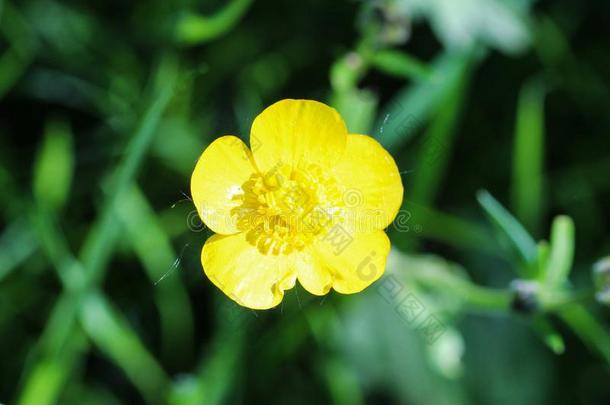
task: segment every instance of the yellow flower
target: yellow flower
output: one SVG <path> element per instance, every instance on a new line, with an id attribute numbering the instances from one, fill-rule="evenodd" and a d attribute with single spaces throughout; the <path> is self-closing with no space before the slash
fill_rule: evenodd
<path id="1" fill-rule="evenodd" d="M 294 287 L 297 279 L 308 292 L 323 296 L 332 288 L 341 294 L 360 292 L 383 274 L 390 245 L 384 230 L 394 219 L 402 202 L 403 189 L 399 172 L 393 159 L 376 140 L 365 135 L 348 134 L 345 124 L 337 111 L 319 102 L 308 100 L 282 100 L 265 109 L 253 122 L 250 137 L 251 151 L 238 137 L 228 135 L 218 138 L 204 150 L 194 170 L 191 181 L 191 192 L 200 217 L 215 234 L 204 245 L 201 257 L 204 272 L 215 285 L 240 305 L 255 309 L 267 309 L 280 304 L 285 290 Z"/>

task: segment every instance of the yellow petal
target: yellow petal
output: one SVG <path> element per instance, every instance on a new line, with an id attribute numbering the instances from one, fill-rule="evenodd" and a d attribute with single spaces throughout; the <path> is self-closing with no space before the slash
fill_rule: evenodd
<path id="1" fill-rule="evenodd" d="M 316 272 L 306 275 L 299 273 L 299 282 L 310 292 L 316 294 L 321 291 L 328 290 L 327 286 L 332 284 L 333 289 L 340 293 L 349 294 L 360 292 L 376 280 L 381 277 L 385 270 L 386 261 L 390 248 L 390 242 L 384 231 L 377 231 L 367 234 L 358 234 L 347 240 L 332 236 L 335 229 L 325 237 L 319 239 L 310 250 L 314 256 L 319 267 Z"/>
<path id="2" fill-rule="evenodd" d="M 211 281 L 228 296 L 240 305 L 254 309 L 269 309 L 279 304 L 283 297 L 284 291 L 293 287 L 296 281 L 298 255 L 264 255 L 254 246 L 248 243 L 245 232 L 232 235 L 214 235 L 207 240 L 203 248 L 201 258 L 204 272 Z"/>
<path id="3" fill-rule="evenodd" d="M 257 116 L 252 125 L 250 137 L 250 143 L 257 166 L 261 171 L 266 172 L 274 168 L 278 163 L 295 167 L 301 162 L 317 164 L 325 168 L 332 166 L 341 156 L 345 147 L 347 136 L 347 130 L 344 122 L 336 110 L 320 102 L 309 100 L 297 100 L 285 99 L 270 106 Z"/>
<path id="4" fill-rule="evenodd" d="M 338 164 L 332 168 L 331 172 L 342 189 L 343 200 L 347 210 L 347 218 L 344 225 L 350 233 L 367 233 L 373 230 L 384 229 L 393 221 L 401 205 L 403 197 L 403 187 L 399 171 L 393 158 L 378 142 L 369 136 L 350 134 L 347 138 L 347 143 L 344 156 Z"/>
<path id="5" fill-rule="evenodd" d="M 301 265 L 298 269 L 298 280 L 305 290 L 312 294 L 320 296 L 327 294 L 332 287 L 334 278 L 331 272 L 323 264 L 314 252 L 311 250 L 303 254 L 304 258 L 301 262 Z"/>
<path id="6" fill-rule="evenodd" d="M 255 172 L 251 153 L 245 144 L 238 138 L 234 136 L 224 136 L 217 139 L 208 146 L 202 154 L 195 168 L 191 178 L 191 192 L 195 206 L 203 222 L 214 232 L 222 234 L 233 234 L 239 231 L 235 218 L 231 216 L 231 210 L 241 203 L 234 198 L 243 192 L 242 185 Z"/>

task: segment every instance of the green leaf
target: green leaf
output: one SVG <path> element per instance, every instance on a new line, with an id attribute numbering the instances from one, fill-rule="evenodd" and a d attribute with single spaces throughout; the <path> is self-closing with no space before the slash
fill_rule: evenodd
<path id="1" fill-rule="evenodd" d="M 31 229 L 23 219 L 18 219 L 8 225 L 0 237 L 0 281 L 8 275 L 32 255 L 38 247 L 38 243 Z"/>
<path id="2" fill-rule="evenodd" d="M 553 222 L 551 230 L 550 250 L 546 268 L 544 274 L 545 286 L 551 289 L 562 286 L 567 281 L 572 265 L 574 253 L 574 224 L 571 218 L 564 216 L 557 216 Z"/>
<path id="3" fill-rule="evenodd" d="M 175 89 L 179 69 L 174 65 L 174 61 L 171 57 L 163 60 L 154 78 L 155 90 L 145 112 L 139 121 L 137 128 L 125 151 L 125 158 L 120 163 L 113 174 L 110 182 L 109 191 L 97 221 L 88 234 L 83 244 L 80 256 L 85 267 L 92 277 L 92 282 L 99 279 L 112 252 L 114 240 L 118 237 L 119 231 L 117 225 L 116 204 L 121 193 L 128 189 L 132 183 L 156 134 L 161 118 L 170 102 Z"/>
<path id="4" fill-rule="evenodd" d="M 73 148 L 72 134 L 68 124 L 66 122 L 58 120 L 48 121 L 45 131 L 44 141 L 37 158 L 34 169 L 34 194 L 38 203 L 55 210 L 62 208 L 68 197 L 74 169 Z"/>
<path id="5" fill-rule="evenodd" d="M 548 261 L 550 253 L 550 244 L 546 241 L 540 241 L 537 246 L 538 253 L 537 254 L 537 260 L 538 264 L 537 269 L 539 275 L 544 274 Z"/>
<path id="6" fill-rule="evenodd" d="M 604 325 L 582 305 L 572 305 L 558 313 L 559 317 L 581 338 L 590 349 L 602 355 L 607 363 L 610 364 L 610 333 Z"/>
<path id="7" fill-rule="evenodd" d="M 331 101 L 331 103 L 339 112 L 346 123 L 350 133 L 365 134 L 369 134 L 372 128 L 373 123 L 377 110 L 378 99 L 372 92 L 355 88 L 348 91 L 336 93 Z"/>
<path id="8" fill-rule="evenodd" d="M 167 236 L 160 226 L 153 210 L 146 198 L 136 186 L 123 193 L 117 204 L 117 213 L 125 227 L 127 239 L 133 248 L 155 289 L 156 302 L 160 317 L 164 358 L 177 366 L 187 361 L 191 353 L 193 328 L 192 320 L 193 316 L 188 296 L 179 274 L 181 258 L 176 255 Z"/>
<path id="9" fill-rule="evenodd" d="M 9 47 L 4 51 L 0 57 L 0 99 L 13 87 L 26 71 L 33 60 L 39 45 L 38 39 L 33 29 L 21 13 L 9 1 L 2 1 L 0 4 L 0 31 L 8 42 Z"/>
<path id="10" fill-rule="evenodd" d="M 418 60 L 414 57 L 406 53 L 395 50 L 382 50 L 373 54 L 369 61 L 373 67 L 386 74 L 406 79 L 423 80 L 427 80 L 431 78 L 431 69 L 424 63 Z"/>
<path id="11" fill-rule="evenodd" d="M 179 42 L 188 45 L 194 45 L 208 42 L 221 36 L 231 30 L 241 19 L 254 0 L 233 0 L 221 10 L 212 16 L 203 16 L 192 13 L 185 14 L 179 21 L 176 30 L 176 37 Z"/>
<path id="12" fill-rule="evenodd" d="M 163 394 L 169 386 L 169 379 L 155 359 L 142 344 L 138 336 L 133 333 L 127 322 L 120 315 L 106 300 L 101 294 L 93 291 L 83 299 L 80 312 L 80 318 L 83 328 L 96 345 L 117 364 L 121 367 L 137 387 L 148 402 L 163 402 Z"/>
<path id="13" fill-rule="evenodd" d="M 381 114 L 376 126 L 376 137 L 388 150 L 394 150 L 415 135 L 416 131 L 421 128 L 431 115 L 446 98 L 448 93 L 454 89 L 456 82 L 463 80 L 464 73 L 473 62 L 475 55 L 473 51 L 463 52 L 444 53 L 432 63 L 430 78 L 406 87 L 397 94 Z"/>
<path id="14" fill-rule="evenodd" d="M 534 320 L 533 325 L 535 331 L 549 348 L 557 355 L 564 353 L 565 349 L 565 344 L 562 336 L 561 335 L 548 320 L 542 317 L 539 317 Z"/>
<path id="15" fill-rule="evenodd" d="M 424 135 L 417 162 L 413 175 L 413 183 L 410 198 L 416 203 L 427 206 L 433 203 L 449 161 L 455 134 L 463 104 L 469 75 L 466 68 L 460 76 L 452 83 L 440 105 L 438 110 L 428 129 Z"/>
<path id="16" fill-rule="evenodd" d="M 491 233 L 484 227 L 453 215 L 416 204 L 410 201 L 406 201 L 404 205 L 405 208 L 401 210 L 390 228 L 398 232 L 414 232 L 420 234 L 420 236 L 444 243 L 458 248 L 491 254 L 497 251 L 497 245 L 493 239 Z M 394 239 L 399 242 L 405 239 L 399 238 Z"/>
<path id="17" fill-rule="evenodd" d="M 153 86 L 156 90 L 127 148 L 125 157 L 114 172 L 110 189 L 96 225 L 92 227 L 81 249 L 80 257 L 83 264 L 73 259 L 68 258 L 67 245 L 59 236 L 53 237 L 61 243 L 54 243 L 47 254 L 56 266 L 62 280 L 70 280 L 73 272 L 87 281 L 75 283 L 76 289 L 67 283 L 67 289 L 60 297 L 50 313 L 48 322 L 38 344 L 48 353 L 56 353 L 65 345 L 69 344 L 70 336 L 74 333 L 78 312 L 83 310 L 83 299 L 87 298 L 86 294 L 103 275 L 105 268 L 121 230 L 115 210 L 118 196 L 131 186 L 156 131 L 158 123 L 171 99 L 178 74 L 177 70 L 171 61 L 161 65 L 155 78 L 158 86 Z M 151 378 L 139 375 L 143 369 L 152 364 L 148 355 L 144 354 L 134 338 L 130 338 L 126 347 L 115 348 L 121 343 L 106 342 L 108 351 L 115 354 L 119 351 L 139 350 L 136 356 L 140 361 L 136 366 L 128 359 L 120 361 L 119 365 L 129 367 L 128 375 L 136 380 L 143 392 L 155 389 L 153 385 L 165 379 L 158 370 L 158 366 L 153 365 Z M 90 313 L 80 317 L 89 323 L 89 332 L 100 333 L 97 337 L 105 333 L 113 335 L 113 331 L 97 330 L 96 320 L 92 318 L 91 314 L 106 316 L 107 326 L 115 327 L 114 334 L 119 334 L 128 328 L 124 325 L 117 325 L 111 315 L 102 315 L 103 310 L 108 306 L 94 297 L 86 308 Z M 33 376 L 29 374 L 24 377 L 27 385 Z M 46 236 L 38 239 L 42 241 L 53 239 Z M 66 273 L 69 277 L 61 277 L 62 273 Z M 141 365 L 145 367 L 136 372 Z M 42 226 L 43 231 L 49 227 Z M 125 334 L 136 335 L 126 331 Z"/>
<path id="18" fill-rule="evenodd" d="M 477 193 L 477 200 L 484 210 L 490 219 L 508 240 L 512 248 L 522 263 L 523 276 L 534 276 L 537 257 L 537 246 L 533 238 L 529 235 L 525 229 L 496 199 L 484 189 Z"/>
<path id="19" fill-rule="evenodd" d="M 222 301 L 216 306 L 218 321 L 213 339 L 197 367 L 196 373 L 185 376 L 174 383 L 170 391 L 168 403 L 172 405 L 186 405 L 203 403 L 212 405 L 226 403 L 231 390 L 235 386 L 239 371 L 243 367 L 244 357 L 244 352 L 248 346 L 252 344 L 252 334 L 248 322 L 248 316 L 253 316 L 241 307 L 232 307 L 237 304 L 225 300 L 222 296 Z"/>
<path id="20" fill-rule="evenodd" d="M 542 218 L 542 208 L 544 192 L 543 187 L 544 131 L 544 86 L 537 80 L 532 80 L 523 86 L 519 99 L 517 111 L 513 160 L 512 204 L 516 217 L 520 219 L 526 227 L 536 234 L 539 232 L 540 222 Z"/>
<path id="21" fill-rule="evenodd" d="M 332 87 L 335 92 L 342 93 L 355 90 L 359 81 L 363 76 L 366 71 L 366 66 L 360 54 L 353 52 L 340 58 L 331 66 L 330 73 L 330 82 Z"/>
<path id="22" fill-rule="evenodd" d="M 74 333 L 67 344 L 58 352 L 42 358 L 34 367 L 25 385 L 21 396 L 17 403 L 21 405 L 51 405 L 57 403 L 61 393 L 61 389 L 69 379 L 72 370 L 87 346 L 87 340 L 80 329 L 78 333 Z"/>

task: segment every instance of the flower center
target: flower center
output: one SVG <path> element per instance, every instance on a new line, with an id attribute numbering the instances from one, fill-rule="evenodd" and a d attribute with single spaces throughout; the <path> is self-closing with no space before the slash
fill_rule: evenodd
<path id="1" fill-rule="evenodd" d="M 252 175 L 242 186 L 243 194 L 236 195 L 235 200 L 240 204 L 231 211 L 240 229 L 247 232 L 247 240 L 264 254 L 279 255 L 301 250 L 317 236 L 321 234 L 337 221 L 337 215 L 341 213 L 343 202 L 334 179 L 326 175 L 318 165 L 304 164 L 296 168 L 280 163 L 264 174 L 258 173 Z"/>

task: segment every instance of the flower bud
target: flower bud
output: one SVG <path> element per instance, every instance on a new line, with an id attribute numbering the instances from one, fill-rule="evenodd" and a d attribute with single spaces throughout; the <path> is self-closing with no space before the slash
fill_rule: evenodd
<path id="1" fill-rule="evenodd" d="M 596 293 L 596 297 L 597 301 L 603 304 L 610 305 L 610 257 L 606 257 L 597 261 L 593 266 L 593 279 L 595 287 Z"/>
<path id="2" fill-rule="evenodd" d="M 530 314 L 537 310 L 539 306 L 537 296 L 539 288 L 537 282 L 517 279 L 510 283 L 510 288 L 513 293 L 513 298 L 511 304 L 513 310 L 519 313 L 526 314 Z"/>

